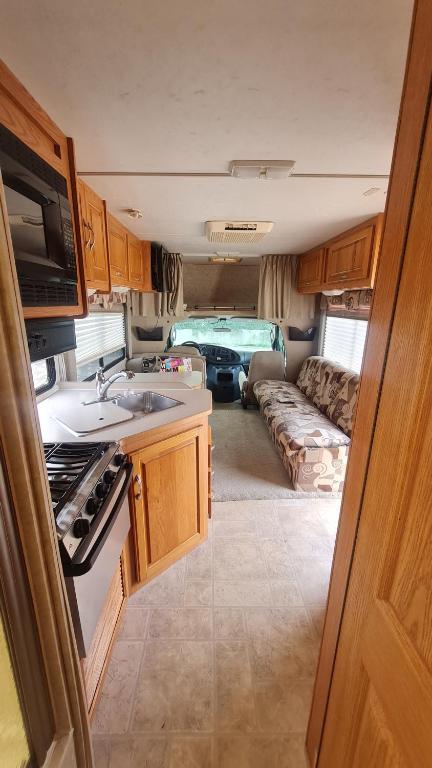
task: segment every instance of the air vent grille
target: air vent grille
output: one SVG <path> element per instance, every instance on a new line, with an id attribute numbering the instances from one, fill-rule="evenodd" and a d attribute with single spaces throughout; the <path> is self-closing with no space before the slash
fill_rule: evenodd
<path id="1" fill-rule="evenodd" d="M 270 232 L 273 227 L 273 222 L 232 221 L 206 221 L 206 234 L 209 241 L 213 243 L 226 244 L 226 243 L 237 244 L 245 244 L 256 243 L 262 240 L 263 237 Z"/>
<path id="2" fill-rule="evenodd" d="M 20 286 L 21 299 L 23 307 L 32 307 L 73 306 L 78 304 L 77 286 L 73 283 L 44 283 L 21 281 Z"/>

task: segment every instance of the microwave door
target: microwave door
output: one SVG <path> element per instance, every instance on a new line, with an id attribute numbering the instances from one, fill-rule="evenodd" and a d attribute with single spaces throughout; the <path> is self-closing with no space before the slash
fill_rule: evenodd
<path id="1" fill-rule="evenodd" d="M 41 194 L 18 179 L 10 179 L 5 173 L 4 178 L 4 188 L 12 241 L 17 268 L 18 277 L 32 279 L 36 278 L 54 281 L 62 278 L 67 267 L 66 258 L 61 235 L 62 233 L 60 211 L 57 193 L 53 189 L 49 198 Z"/>

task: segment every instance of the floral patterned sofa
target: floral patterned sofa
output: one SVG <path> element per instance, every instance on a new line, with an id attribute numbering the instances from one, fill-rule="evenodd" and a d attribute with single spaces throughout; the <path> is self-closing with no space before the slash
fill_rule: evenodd
<path id="1" fill-rule="evenodd" d="M 303 362 L 296 384 L 282 381 L 264 380 L 255 383 L 254 392 L 261 412 L 266 420 L 272 438 L 280 453 L 295 490 L 306 491 L 342 491 L 343 487 L 355 409 L 359 379 L 358 375 L 322 357 L 312 355 Z"/>

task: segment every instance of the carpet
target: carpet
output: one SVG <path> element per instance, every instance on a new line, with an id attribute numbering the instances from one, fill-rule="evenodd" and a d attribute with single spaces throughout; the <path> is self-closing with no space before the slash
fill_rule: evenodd
<path id="1" fill-rule="evenodd" d="M 290 483 L 289 477 L 273 444 L 263 418 L 257 409 L 244 410 L 239 402 L 227 404 L 214 404 L 214 410 L 209 420 L 212 430 L 214 448 L 213 455 L 213 501 L 233 501 L 249 499 L 257 500 L 291 498 L 340 497 L 340 494 L 332 493 L 295 491 Z"/>

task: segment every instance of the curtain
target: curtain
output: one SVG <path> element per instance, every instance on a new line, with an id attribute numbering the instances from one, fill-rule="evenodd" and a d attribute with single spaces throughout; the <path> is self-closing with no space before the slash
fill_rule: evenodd
<path id="1" fill-rule="evenodd" d="M 287 319 L 290 312 L 292 284 L 292 268 L 290 255 L 268 255 L 262 256 L 261 261 L 258 302 L 258 317 L 265 319 Z"/>
<path id="2" fill-rule="evenodd" d="M 183 302 L 183 266 L 181 254 L 164 254 L 162 262 L 163 276 L 163 286 L 167 289 L 162 292 L 152 294 L 132 292 L 132 308 L 133 314 L 148 317 L 166 318 L 167 317 L 180 317 L 184 315 Z"/>

